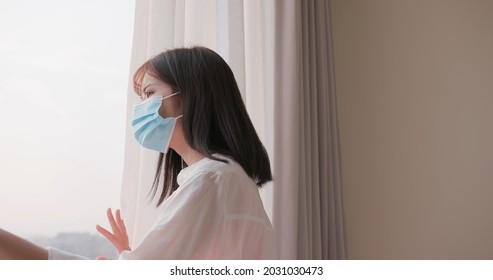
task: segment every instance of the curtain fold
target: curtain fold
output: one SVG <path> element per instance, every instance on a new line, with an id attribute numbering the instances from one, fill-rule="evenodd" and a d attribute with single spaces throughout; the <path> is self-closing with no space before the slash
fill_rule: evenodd
<path id="1" fill-rule="evenodd" d="M 302 1 L 289 0 L 276 2 L 275 77 L 275 129 L 274 170 L 276 178 L 274 185 L 274 207 L 273 220 L 275 228 L 283 233 L 279 236 L 278 245 L 279 255 L 286 259 L 346 259 L 345 227 L 341 175 L 341 166 L 332 52 L 332 44 L 330 34 L 330 25 L 329 2 L 312 0 Z"/>
<path id="2" fill-rule="evenodd" d="M 244 101 L 248 112 L 257 132 L 265 147 L 273 166 L 274 140 L 273 134 L 274 128 L 274 120 L 273 111 L 274 95 L 273 97 L 274 85 L 273 81 L 274 75 L 274 34 L 275 34 L 273 13 L 275 1 L 271 0 L 249 0 L 243 2 L 244 16 L 243 20 L 244 24 L 244 46 L 235 46 L 244 49 L 245 57 L 244 63 L 245 79 L 245 84 Z M 273 192 L 273 183 L 268 183 L 261 189 L 260 193 L 263 200 L 265 209 L 270 219 L 272 220 Z"/>
<path id="3" fill-rule="evenodd" d="M 233 70 L 252 121 L 270 156 L 275 180 L 262 188 L 261 195 L 267 212 L 278 234 L 278 253 L 282 259 L 345 259 L 344 219 L 340 175 L 340 162 L 333 66 L 330 32 L 329 6 L 327 1 L 265 0 L 137 0 L 130 78 L 139 66 L 152 56 L 170 48 L 203 45 L 216 51 L 226 60 Z M 126 143 L 121 205 L 133 247 L 143 238 L 157 216 L 156 201 L 150 202 L 148 195 L 154 175 L 158 154 L 141 148 L 134 139 L 130 127 L 130 119 L 133 105 L 137 99 L 130 81 L 128 94 Z"/>
<path id="4" fill-rule="evenodd" d="M 300 148 L 301 144 L 300 133 L 300 98 L 301 86 L 297 71 L 301 62 L 298 53 L 300 48 L 299 31 L 299 24 L 296 19 L 299 18 L 297 6 L 300 3 L 293 1 L 278 1 L 276 5 L 275 12 L 276 28 L 275 47 L 276 51 L 275 56 L 274 98 L 276 101 L 274 107 L 274 117 L 275 121 L 274 134 L 275 143 L 273 168 L 274 172 L 273 225 L 279 234 L 277 242 L 278 254 L 282 259 L 296 259 L 297 255 L 299 212 L 298 194 L 300 177 L 299 166 L 301 159 Z"/>

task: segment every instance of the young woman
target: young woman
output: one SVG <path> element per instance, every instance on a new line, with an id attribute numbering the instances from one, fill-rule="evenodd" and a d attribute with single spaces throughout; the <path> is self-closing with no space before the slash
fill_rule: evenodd
<path id="1" fill-rule="evenodd" d="M 117 210 L 115 219 L 110 209 L 108 213 L 112 232 L 97 225 L 97 229 L 115 245 L 122 259 L 276 259 L 274 231 L 264 209 L 257 189 L 272 179 L 268 156 L 249 118 L 233 74 L 226 62 L 216 53 L 204 47 L 195 47 L 170 50 L 157 55 L 139 68 L 134 75 L 134 90 L 143 100 L 134 106 L 132 126 L 136 139 L 143 147 L 160 152 L 156 174 L 152 188 L 153 194 L 159 196 L 158 204 L 160 215 L 141 243 L 133 248 L 129 246 L 125 226 Z M 44 249 L 26 244 L 33 253 L 32 258 L 65 259 L 78 257 L 56 249 Z M 0 231 L 0 256 L 14 250 L 6 245 L 6 240 L 19 244 L 14 235 Z"/>

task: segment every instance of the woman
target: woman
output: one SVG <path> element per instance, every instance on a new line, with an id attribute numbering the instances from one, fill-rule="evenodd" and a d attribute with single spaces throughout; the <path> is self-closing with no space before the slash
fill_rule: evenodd
<path id="1" fill-rule="evenodd" d="M 134 75 L 134 90 L 143 100 L 134 106 L 132 125 L 135 137 L 142 146 L 160 152 L 157 170 L 152 188 L 153 195 L 159 195 L 158 205 L 160 213 L 154 225 L 141 242 L 134 248 L 130 248 L 123 221 L 117 211 L 115 220 L 110 210 L 108 214 L 112 233 L 97 225 L 97 229 L 115 245 L 122 259 L 272 259 L 276 257 L 274 233 L 259 196 L 258 188 L 272 179 L 268 156 L 256 133 L 247 113 L 232 71 L 224 60 L 213 51 L 203 47 L 175 49 L 159 54 L 140 67 Z M 78 257 L 55 249 L 43 249 L 20 242 L 31 249 L 37 258 L 64 259 Z M 4 251 L 12 250 L 5 246 L 5 240 L 16 240 L 16 236 L 0 231 L 0 243 Z"/>

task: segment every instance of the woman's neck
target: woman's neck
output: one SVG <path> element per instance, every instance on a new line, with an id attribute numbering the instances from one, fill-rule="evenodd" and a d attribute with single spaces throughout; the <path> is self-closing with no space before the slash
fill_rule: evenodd
<path id="1" fill-rule="evenodd" d="M 182 145 L 182 146 L 175 150 L 182 158 L 188 166 L 189 166 L 199 161 L 204 158 L 206 157 L 194 149 L 193 149 L 188 145 Z"/>
<path id="2" fill-rule="evenodd" d="M 177 121 L 170 143 L 170 147 L 178 153 L 189 167 L 191 165 L 206 157 L 204 155 L 197 151 L 192 148 L 187 142 L 183 133 L 182 118 L 177 120 Z"/>

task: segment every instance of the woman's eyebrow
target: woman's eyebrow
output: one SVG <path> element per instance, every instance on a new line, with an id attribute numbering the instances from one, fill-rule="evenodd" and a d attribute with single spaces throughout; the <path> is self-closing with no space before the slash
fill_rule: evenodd
<path id="1" fill-rule="evenodd" d="M 155 83 L 150 83 L 146 85 L 145 85 L 142 91 L 145 92 L 146 88 L 152 85 L 155 85 Z"/>

